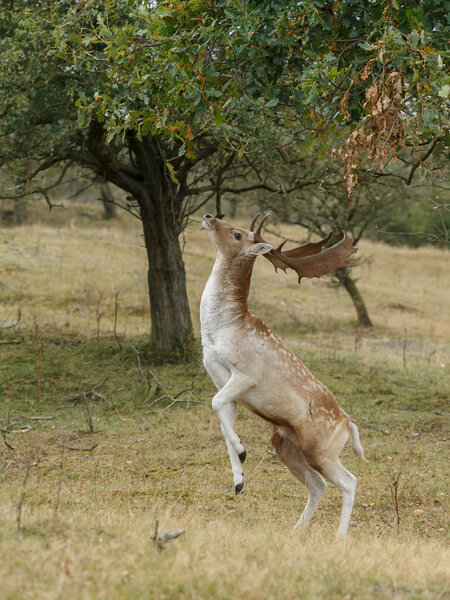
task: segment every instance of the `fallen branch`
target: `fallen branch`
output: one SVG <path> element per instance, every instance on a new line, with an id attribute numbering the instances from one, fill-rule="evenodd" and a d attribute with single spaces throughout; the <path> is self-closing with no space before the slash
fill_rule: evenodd
<path id="1" fill-rule="evenodd" d="M 173 541 L 186 532 L 184 529 L 179 529 L 169 532 L 163 534 L 159 536 L 158 533 L 158 519 L 155 522 L 155 531 L 154 535 L 151 539 L 153 540 L 155 546 L 155 550 L 161 551 L 167 544 Z"/>
<path id="2" fill-rule="evenodd" d="M 23 338 L 12 340 L 0 340 L 0 344 L 5 344 L 3 345 L 10 344 L 19 344 L 23 342 L 24 341 L 24 337 L 21 337 Z"/>
<path id="3" fill-rule="evenodd" d="M 12 433 L 26 433 L 32 430 L 32 429 L 31 425 L 27 424 L 27 425 L 18 429 L 15 429 L 10 432 Z"/>
<path id="4" fill-rule="evenodd" d="M 33 416 L 35 417 L 30 417 L 30 420 L 36 420 L 34 421 L 43 420 L 53 420 L 54 417 L 52 416 Z"/>
<path id="5" fill-rule="evenodd" d="M 194 381 L 191 385 L 181 390 L 173 396 L 166 394 L 161 395 L 150 403 L 149 408 L 150 408 L 163 400 L 170 400 L 170 402 L 167 406 L 162 409 L 163 412 L 171 408 L 174 404 L 184 402 L 189 403 L 206 404 L 199 396 L 194 389 Z M 180 398 L 180 396 L 188 391 L 198 399 L 184 398 Z M 151 410 L 148 412 L 156 412 Z"/>
<path id="6" fill-rule="evenodd" d="M 2 434 L 4 442 L 7 448 L 8 448 L 13 451 L 15 451 L 15 446 L 14 446 L 8 442 L 6 435 L 8 431 L 8 427 L 12 424 L 17 422 L 12 422 L 14 423 L 9 423 L 5 426 L 2 429 Z"/>
<path id="7" fill-rule="evenodd" d="M 84 400 L 85 398 L 90 396 L 93 397 L 97 397 L 106 400 L 106 397 L 102 394 L 96 391 L 104 386 L 108 378 L 105 378 L 103 382 L 99 384 L 94 385 L 90 390 L 82 392 L 66 398 L 66 402 L 74 402 L 74 405 L 78 403 L 80 400 Z"/>
<path id="8" fill-rule="evenodd" d="M 11 421 L 6 424 L 2 429 L 2 435 L 5 445 L 11 450 L 15 451 L 16 448 L 8 441 L 7 437 L 7 433 L 26 433 L 32 429 L 31 425 L 27 424 L 21 428 L 15 429 L 10 429 L 15 425 L 17 425 L 23 422 L 17 420 L 15 421 Z"/>
<path id="9" fill-rule="evenodd" d="M 6 325 L 0 324 L 0 329 L 9 329 L 15 327 L 20 323 L 21 319 L 21 311 L 19 307 L 18 312 L 18 316 L 16 321 L 8 324 Z"/>

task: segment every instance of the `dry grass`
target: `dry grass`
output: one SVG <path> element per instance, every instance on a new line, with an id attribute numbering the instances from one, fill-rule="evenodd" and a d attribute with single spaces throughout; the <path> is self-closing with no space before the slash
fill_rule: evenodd
<path id="1" fill-rule="evenodd" d="M 346 295 L 317 280 L 297 286 L 292 276 L 272 275 L 272 267 L 260 259 L 255 272 L 252 304 L 336 393 L 341 403 L 359 422 L 369 463 L 363 465 L 346 448 L 342 461 L 359 477 L 354 522 L 345 545 L 334 540 L 340 506 L 339 492 L 330 485 L 309 531 L 290 538 L 289 534 L 306 500 L 305 492 L 271 454 L 268 425 L 242 410 L 236 426 L 249 452 L 245 470 L 245 493 L 235 498 L 226 451 L 217 421 L 208 405 L 214 390 L 196 359 L 176 364 L 154 361 L 145 347 L 148 319 L 145 255 L 139 225 L 125 217 L 106 227 L 94 208 L 83 207 L 83 213 L 58 213 L 51 226 L 38 221 L 25 229 L 0 231 L 0 322 L 14 319 L 18 305 L 23 315 L 20 327 L 0 332 L 3 339 L 25 338 L 21 344 L 0 347 L 1 426 L 16 420 L 6 438 L 17 450 L 0 445 L 0 559 L 1 597 L 50 599 L 209 598 L 444 598 L 448 590 L 446 438 L 448 384 L 444 379 L 448 362 L 449 323 L 444 320 L 449 273 L 442 253 L 432 248 L 409 250 L 365 243 L 360 252 L 372 256 L 371 263 L 359 269 L 361 287 L 376 327 L 362 336 L 355 327 L 353 309 Z M 197 320 L 200 294 L 214 257 L 208 239 L 194 222 L 187 233 L 185 254 L 193 319 Z M 134 351 L 125 344 L 124 331 L 139 349 L 144 369 L 150 368 L 174 392 L 193 382 L 205 405 L 182 404 L 167 411 L 148 412 L 150 404 L 163 392 L 153 377 L 141 382 Z M 184 527 L 187 533 L 162 552 L 155 552 L 152 540 L 156 518 L 162 531 Z M 68 398 L 108 378 L 92 406 L 93 433 L 89 432 L 85 402 L 68 402 Z M 113 336 L 114 296 L 120 289 L 118 330 L 125 347 L 120 351 Z M 399 529 L 391 494 L 400 472 Z M 30 420 L 34 416 L 52 416 L 53 420 Z M 90 452 L 68 448 L 93 448 Z"/>

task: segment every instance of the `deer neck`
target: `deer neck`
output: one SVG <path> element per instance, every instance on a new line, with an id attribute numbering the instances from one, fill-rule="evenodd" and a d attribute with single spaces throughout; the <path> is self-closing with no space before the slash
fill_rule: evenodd
<path id="1" fill-rule="evenodd" d="M 201 305 L 201 315 L 202 328 L 208 324 L 215 328 L 247 320 L 249 315 L 248 306 L 248 299 L 251 277 L 253 269 L 254 260 L 234 262 L 219 253 L 203 293 Z"/>

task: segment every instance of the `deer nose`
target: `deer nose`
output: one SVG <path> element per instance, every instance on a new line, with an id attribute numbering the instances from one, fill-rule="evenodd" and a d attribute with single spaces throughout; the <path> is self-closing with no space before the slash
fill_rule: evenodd
<path id="1" fill-rule="evenodd" d="M 206 214 L 203 217 L 204 219 L 211 220 L 215 218 L 213 216 L 209 214 Z"/>

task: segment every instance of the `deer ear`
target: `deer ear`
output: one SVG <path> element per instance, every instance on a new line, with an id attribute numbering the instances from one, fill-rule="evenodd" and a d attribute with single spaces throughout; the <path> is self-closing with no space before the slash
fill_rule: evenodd
<path id="1" fill-rule="evenodd" d="M 271 245 L 267 243 L 256 243 L 246 249 L 244 253 L 245 256 L 253 256 L 266 254 L 272 250 L 273 249 L 272 245 Z"/>

